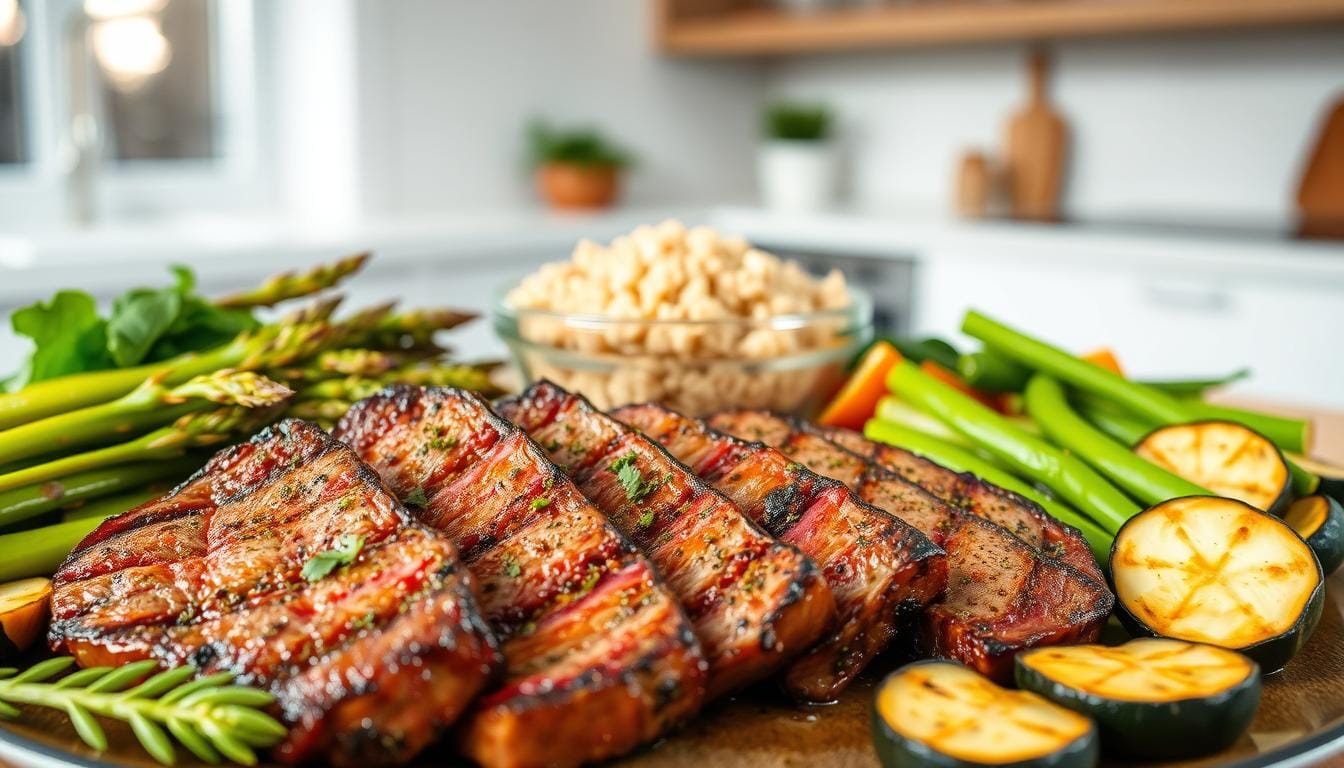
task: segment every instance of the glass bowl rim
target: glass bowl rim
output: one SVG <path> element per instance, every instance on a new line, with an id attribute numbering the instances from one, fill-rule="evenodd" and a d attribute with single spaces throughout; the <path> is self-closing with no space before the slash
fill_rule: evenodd
<path id="1" fill-rule="evenodd" d="M 873 304 L 871 296 L 865 291 L 847 283 L 846 290 L 851 302 L 841 307 L 803 312 L 772 315 L 762 318 L 716 318 L 699 320 L 646 318 L 619 318 L 598 314 L 568 313 L 556 311 L 513 307 L 507 303 L 507 295 L 517 284 L 512 284 L 497 290 L 493 308 L 496 320 L 507 320 L 515 325 L 522 318 L 542 318 L 558 321 L 567 326 L 594 330 L 635 325 L 654 327 L 743 327 L 784 331 L 808 328 L 823 320 L 848 320 L 851 327 L 871 325 L 873 321 Z"/>

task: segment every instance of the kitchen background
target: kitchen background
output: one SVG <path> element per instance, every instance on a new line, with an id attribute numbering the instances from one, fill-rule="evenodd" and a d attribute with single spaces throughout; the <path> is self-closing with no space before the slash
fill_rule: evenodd
<path id="1" fill-rule="evenodd" d="M 486 312 L 497 290 L 544 261 L 564 258 L 579 237 L 602 239 L 669 217 L 716 226 L 820 267 L 838 265 L 875 294 L 887 331 L 952 335 L 965 307 L 976 306 L 1079 349 L 1110 345 L 1134 373 L 1154 376 L 1223 373 L 1231 360 L 1255 368 L 1240 396 L 1344 408 L 1344 358 L 1337 353 L 1344 306 L 1344 242 L 1299 236 L 1298 190 L 1332 107 L 1344 94 L 1344 2 L 1328 0 L 1040 0 L 988 3 L 949 0 L 737 11 L 734 3 L 607 0 L 468 2 L 345 0 L 0 0 L 0 305 L 4 315 L 73 282 L 107 298 L 136 283 L 166 283 L 168 263 L 190 263 L 208 293 L 248 285 L 264 274 L 369 247 L 378 257 L 350 290 L 360 302 L 400 295 L 407 304 L 459 305 Z M 1044 222 L 1011 221 L 986 196 L 971 149 L 1001 163 L 1006 123 L 1028 98 L 1028 61 L 1033 50 L 1046 53 L 1048 102 L 1068 127 L 1057 207 Z M 539 116 L 561 126 L 592 125 L 636 157 L 618 207 L 601 212 L 555 213 L 543 206 L 524 162 L 527 124 Z M 841 167 L 836 201 L 762 200 L 758 183 L 763 111 L 782 100 L 827 105 Z M 503 356 L 486 322 L 453 339 L 465 357 Z M 1319 172 L 1341 195 L 1338 149 Z M 23 343 L 0 337 L 0 360 L 18 359 Z"/>

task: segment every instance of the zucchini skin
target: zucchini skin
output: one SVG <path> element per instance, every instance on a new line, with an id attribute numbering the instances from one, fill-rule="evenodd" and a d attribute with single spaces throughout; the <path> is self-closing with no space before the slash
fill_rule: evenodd
<path id="1" fill-rule="evenodd" d="M 1238 685 L 1208 697 L 1166 702 L 1143 702 L 1108 699 L 1053 679 L 1025 664 L 1019 655 L 1014 676 L 1020 688 L 1034 692 L 1055 703 L 1092 718 L 1099 728 L 1101 740 L 1108 752 L 1140 758 L 1165 760 L 1191 758 L 1218 752 L 1233 744 L 1248 728 L 1257 710 L 1262 688 L 1259 666 L 1253 663 L 1250 674 Z"/>
<path id="2" fill-rule="evenodd" d="M 1324 576 L 1329 577 L 1344 564 L 1344 504 L 1331 496 L 1322 494 L 1327 505 L 1327 513 L 1324 521 L 1318 530 L 1304 540 L 1316 555 Z"/>
<path id="3" fill-rule="evenodd" d="M 1100 759 L 1100 738 L 1095 724 L 1084 734 L 1059 750 L 1037 758 L 1007 763 L 981 763 L 954 757 L 938 751 L 923 743 L 898 734 L 884 719 L 878 705 L 879 696 L 874 695 L 870 710 L 872 739 L 877 756 L 883 768 L 977 768 L 991 764 L 997 768 L 1096 768 Z M 943 659 L 928 659 L 907 665 L 902 670 L 921 664 L 947 664 Z"/>
<path id="4" fill-rule="evenodd" d="M 1344 478 L 1334 477 L 1323 475 L 1319 475 L 1319 487 L 1316 492 L 1344 504 Z"/>
<path id="5" fill-rule="evenodd" d="M 1264 674 L 1271 674 L 1280 670 L 1293 658 L 1307 641 L 1321 618 L 1324 606 L 1325 576 L 1318 560 L 1317 565 L 1317 584 L 1295 623 L 1282 633 L 1247 647 L 1230 649 L 1246 655 L 1258 664 Z M 1114 567 L 1118 544 L 1126 527 L 1135 520 L 1143 517 L 1141 512 L 1121 526 L 1112 545 L 1107 569 L 1111 590 L 1116 593 L 1115 612 L 1125 629 L 1134 637 L 1167 637 L 1149 626 L 1131 612 L 1119 595 L 1115 584 Z M 1246 504 L 1247 508 L 1267 517 L 1279 524 L 1286 525 L 1280 518 Z"/>

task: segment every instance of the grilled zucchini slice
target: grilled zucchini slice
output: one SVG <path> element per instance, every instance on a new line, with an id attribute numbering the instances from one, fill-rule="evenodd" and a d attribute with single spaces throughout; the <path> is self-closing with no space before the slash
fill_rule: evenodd
<path id="1" fill-rule="evenodd" d="M 50 579 L 38 577 L 0 584 L 0 661 L 8 661 L 18 656 L 30 647 L 37 638 L 45 632 L 49 613 L 49 606 L 52 589 Z"/>
<path id="2" fill-rule="evenodd" d="M 1217 495 L 1241 500 L 1257 508 L 1273 514 L 1279 514 L 1289 501 L 1291 478 L 1287 463 L 1276 446 L 1257 432 L 1240 424 L 1223 421 L 1204 421 L 1158 428 L 1139 441 L 1133 450 L 1141 457 Z"/>
<path id="3" fill-rule="evenodd" d="M 1299 535 L 1315 553 L 1325 576 L 1332 575 L 1344 562 L 1344 505 L 1334 498 L 1324 495 L 1313 495 L 1296 500 L 1289 506 L 1284 519 Z"/>
<path id="4" fill-rule="evenodd" d="M 1097 730 L 1089 718 L 1053 704 L 1033 693 L 1002 688 L 976 672 L 952 661 L 932 660 L 912 663 L 885 678 L 876 695 L 872 715 L 872 733 L 879 759 L 886 768 L 912 768 L 932 765 L 936 768 L 969 768 L 992 765 L 1026 768 L 1071 768 L 1097 765 L 1099 749 Z"/>
<path id="5" fill-rule="evenodd" d="M 1319 477 L 1319 484 L 1314 493 L 1328 496 L 1344 505 L 1344 468 L 1333 465 L 1301 455 L 1294 454 L 1288 457 L 1301 468 Z"/>
<path id="6" fill-rule="evenodd" d="M 1323 573 L 1314 553 L 1285 522 L 1235 499 L 1192 495 L 1169 500 L 1140 512 L 1122 525 L 1111 548 L 1110 566 L 1119 617 L 1133 635 L 1167 637 L 1240 651 L 1255 660 L 1266 673 L 1277 671 L 1301 648 L 1319 620 L 1324 605 Z"/>
<path id="7" fill-rule="evenodd" d="M 1017 655 L 1015 675 L 1018 686 L 1096 720 L 1105 750 L 1143 758 L 1180 759 L 1210 754 L 1229 747 L 1246 730 L 1254 716 L 1262 692 L 1259 666 L 1247 656 L 1217 647 L 1168 639 L 1142 638 L 1117 647 L 1090 645 L 1039 648 Z"/>

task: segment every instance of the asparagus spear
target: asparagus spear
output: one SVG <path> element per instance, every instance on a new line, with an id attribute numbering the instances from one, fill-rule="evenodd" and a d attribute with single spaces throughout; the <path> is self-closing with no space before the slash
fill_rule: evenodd
<path id="1" fill-rule="evenodd" d="M 74 474 L 133 462 L 156 461 L 179 458 L 190 448 L 216 445 L 230 439 L 238 433 L 250 431 L 272 419 L 289 395 L 277 393 L 275 401 L 267 407 L 247 408 L 236 406 L 182 416 L 175 423 L 123 443 L 53 460 L 0 475 L 0 492 L 26 486 L 58 480 Z"/>
<path id="2" fill-rule="evenodd" d="M 200 459 L 186 457 L 173 461 L 153 461 L 76 473 L 54 482 L 29 485 L 0 493 L 0 527 L 19 522 L 71 504 L 96 500 L 166 478 L 180 479 L 201 465 Z"/>
<path id="3" fill-rule="evenodd" d="M 1162 425 L 1181 424 L 1206 418 L 1187 403 L 1166 392 L 1131 381 L 1009 327 L 971 309 L 963 319 L 962 332 L 980 340 L 998 352 L 1038 371 L 1049 374 L 1076 388 L 1110 400 L 1139 416 Z M 1288 460 L 1295 493 L 1299 495 L 1314 494 L 1320 479 Z M 1305 428 L 1297 434 L 1303 440 L 1309 439 Z M 1278 446 L 1284 450 L 1293 450 L 1284 445 Z"/>
<path id="4" fill-rule="evenodd" d="M 91 519 L 103 520 L 139 506 L 146 502 L 159 497 L 171 490 L 172 486 L 161 483 L 151 483 L 123 493 L 94 500 L 84 504 L 72 506 L 62 512 L 61 517 L 62 522 Z"/>
<path id="5" fill-rule="evenodd" d="M 864 426 L 864 435 L 870 439 L 891 444 L 923 456 L 931 461 L 958 472 L 968 472 L 987 482 L 1018 494 L 1036 503 L 1053 517 L 1080 530 L 1099 562 L 1106 562 L 1113 537 L 1090 519 L 1058 501 L 1046 495 L 1008 471 L 959 446 L 925 434 L 903 425 L 872 418 Z"/>
<path id="6" fill-rule="evenodd" d="M 907 361 L 894 366 L 888 378 L 889 389 L 943 420 L 954 429 L 996 455 L 1020 475 L 1041 482 L 1058 497 L 1074 506 L 1112 534 L 1130 517 L 1140 510 L 1137 505 L 1081 460 L 1020 429 L 1011 422 L 968 396 L 926 374 Z"/>
<path id="7" fill-rule="evenodd" d="M 9 463 L 56 451 L 107 442 L 169 423 L 182 416 L 209 408 L 217 404 L 236 405 L 248 408 L 270 405 L 293 394 L 289 389 L 254 372 L 226 370 L 195 377 L 172 388 L 162 382 L 165 375 L 149 379 L 133 391 L 114 401 L 51 416 L 0 432 L 0 462 Z"/>
<path id="8" fill-rule="evenodd" d="M 1208 490 L 1143 459 L 1090 424 L 1076 413 L 1068 403 L 1064 389 L 1056 379 L 1044 374 L 1035 374 L 1026 385 L 1025 396 L 1028 412 L 1043 428 L 1052 441 L 1085 461 L 1141 502 L 1152 505 L 1172 498 L 1195 495 L 1212 495 Z"/>
<path id="9" fill-rule="evenodd" d="M 440 331 L 449 330 L 477 318 L 476 313 L 447 308 L 427 308 L 383 316 L 364 338 L 359 340 L 363 346 L 390 348 L 418 346 L 432 344 L 434 334 Z"/>
<path id="10" fill-rule="evenodd" d="M 331 399 L 333 400 L 311 400 L 296 403 L 287 410 L 286 416 L 314 422 L 328 430 L 351 408 L 351 403 L 347 401 Z"/>
<path id="11" fill-rule="evenodd" d="M 316 293 L 334 286 L 362 268 L 370 256 L 369 252 L 363 252 L 326 264 L 322 264 L 303 272 L 287 272 L 273 276 L 252 290 L 221 298 L 214 302 L 217 306 L 229 308 L 269 307 L 288 300 Z"/>
<path id="12" fill-rule="evenodd" d="M 63 522 L 18 532 L 0 535 L 0 552 L 6 552 L 6 557 L 0 559 L 0 583 L 36 576 L 50 576 L 62 564 L 74 547 L 107 518 L 124 512 L 160 495 L 157 491 L 139 490 L 95 502 L 67 515 Z"/>
<path id="13" fill-rule="evenodd" d="M 1240 423 L 1264 435 L 1286 452 L 1301 453 L 1308 451 L 1312 441 L 1311 421 L 1209 403 L 1197 398 L 1182 400 L 1195 418 L 1230 421 Z"/>
<path id="14" fill-rule="evenodd" d="M 101 519 L 89 517 L 19 532 L 0 535 L 0 551 L 6 552 L 6 556 L 0 559 L 0 583 L 35 576 L 48 576 L 56 570 L 78 543 L 101 523 Z"/>
<path id="15" fill-rule="evenodd" d="M 305 324 L 274 324 L 241 334 L 232 342 L 208 351 L 183 355 L 170 360 L 137 367 L 84 373 L 38 382 L 13 393 L 0 395 L 0 429 L 6 429 L 60 413 L 113 400 L 129 393 L 148 379 L 158 378 L 161 383 L 171 386 L 184 383 L 194 377 L 226 369 L 253 370 L 284 367 L 298 360 L 309 357 L 327 345 L 333 336 L 333 326 L 325 321 Z"/>
<path id="16" fill-rule="evenodd" d="M 1158 426 L 1133 415 L 1101 399 L 1082 393 L 1075 393 L 1074 400 L 1085 418 L 1095 426 L 1113 438 L 1131 448 L 1150 432 Z"/>

